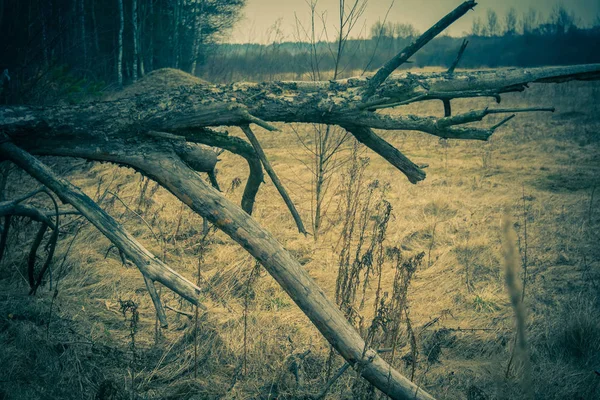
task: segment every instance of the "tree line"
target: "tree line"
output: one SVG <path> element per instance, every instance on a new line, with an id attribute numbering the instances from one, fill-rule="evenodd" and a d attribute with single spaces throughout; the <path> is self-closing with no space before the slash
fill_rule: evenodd
<path id="1" fill-rule="evenodd" d="M 344 53 L 338 58 L 334 42 L 319 40 L 312 44 L 300 34 L 291 41 L 283 36 L 279 21 L 269 28 L 270 44 L 222 44 L 223 40 L 240 16 L 246 0 L 35 0 L 13 1 L 0 0 L 0 103 L 34 101 L 48 97 L 48 92 L 57 91 L 55 98 L 86 96 L 133 82 L 154 69 L 169 67 L 180 69 L 214 82 L 241 80 L 309 79 L 317 63 L 320 71 L 336 71 L 336 76 L 343 77 L 375 69 L 411 42 L 420 32 L 410 23 L 377 22 L 371 28 L 369 38 L 346 39 Z M 548 17 L 533 9 L 519 16 L 513 8 L 502 16 L 489 9 L 484 17 L 475 17 L 470 31 L 464 34 L 470 42 L 459 66 L 467 68 L 514 66 L 526 67 L 600 62 L 600 17 L 594 27 L 583 27 L 576 16 L 563 6 L 557 6 Z M 463 39 L 442 35 L 431 42 L 403 68 L 451 65 Z"/>
<path id="2" fill-rule="evenodd" d="M 40 84 L 68 80 L 72 90 L 94 90 L 96 84 L 98 90 L 110 83 L 121 85 L 134 81 L 146 73 L 159 68 L 174 67 L 196 74 L 199 65 L 203 64 L 208 49 L 218 42 L 239 17 L 246 0 L 4 0 L 0 0 L 0 73 L 7 70 L 13 92 L 20 93 L 39 89 Z"/>
<path id="3" fill-rule="evenodd" d="M 584 27 L 576 16 L 563 6 L 557 6 L 546 17 L 533 8 L 519 16 L 513 7 L 503 17 L 490 8 L 484 18 L 475 17 L 471 30 L 460 37 L 441 36 L 432 41 L 408 63 L 401 68 L 436 66 L 448 67 L 454 60 L 465 37 L 470 42 L 458 68 L 472 68 L 513 66 L 522 67 L 592 63 L 600 63 L 600 16 L 593 27 Z M 222 81 L 244 77 L 257 80 L 264 80 L 286 74 L 291 78 L 300 79 L 310 73 L 312 54 L 316 51 L 321 70 L 334 70 L 336 62 L 343 66 L 342 76 L 348 76 L 377 68 L 421 34 L 412 24 L 379 21 L 371 26 L 369 38 L 349 39 L 342 60 L 336 60 L 331 56 L 333 43 L 321 41 L 314 45 L 302 40 L 286 41 L 283 37 L 275 35 L 269 45 L 249 44 L 223 44 L 207 61 L 204 72 L 209 80 Z"/>

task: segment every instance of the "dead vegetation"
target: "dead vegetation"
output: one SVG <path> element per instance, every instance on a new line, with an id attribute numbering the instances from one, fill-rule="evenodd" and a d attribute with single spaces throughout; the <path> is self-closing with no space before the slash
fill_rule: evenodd
<path id="1" fill-rule="evenodd" d="M 521 106 L 538 103 L 540 98 L 552 98 L 562 117 L 517 119 L 495 139 L 492 150 L 479 143 L 449 142 L 447 158 L 429 159 L 431 179 L 415 187 L 398 180 L 391 167 L 365 151 L 357 156 L 371 166 L 362 171 L 360 190 L 368 190 L 376 180 L 392 208 L 384 240 L 370 251 L 372 238 L 378 238 L 377 195 L 369 207 L 355 206 L 358 226 L 365 226 L 364 247 L 375 262 L 383 252 L 380 277 L 376 261 L 364 287 L 366 268 L 360 271 L 353 310 L 362 318 L 364 334 L 381 349 L 396 347 L 382 357 L 438 398 L 501 399 L 524 398 L 519 364 L 507 370 L 514 343 L 513 313 L 504 285 L 501 222 L 507 208 L 520 241 L 524 240 L 523 201 L 527 210 L 528 272 L 526 297 L 528 346 L 532 365 L 531 381 L 535 399 L 592 398 L 599 396 L 600 336 L 599 314 L 600 254 L 597 247 L 600 217 L 594 191 L 598 157 L 598 83 L 571 83 L 563 86 L 534 88 L 523 98 L 510 96 L 505 101 Z M 0 364 L 0 392 L 7 399 L 132 398 L 146 399 L 217 398 L 301 398 L 318 395 L 344 364 L 273 279 L 261 271 L 249 286 L 254 264 L 224 233 L 211 233 L 199 278 L 197 274 L 202 219 L 179 203 L 169 193 L 131 171 L 96 163 L 48 158 L 58 172 L 67 176 L 113 215 L 148 248 L 193 281 L 199 280 L 209 312 L 199 314 L 196 340 L 193 318 L 167 309 L 170 329 L 157 327 L 154 310 L 139 271 L 124 263 L 109 242 L 79 216 L 62 216 L 58 247 L 46 279 L 35 297 L 28 296 L 27 257 L 38 227 L 17 217 L 12 223 L 6 253 L 0 265 Z M 317 243 L 298 234 L 281 201 L 268 201 L 277 197 L 275 188 L 268 183 L 258 196 L 255 217 L 281 240 L 331 298 L 335 297 L 343 235 L 346 218 L 343 207 L 330 211 L 330 226 Z M 305 216 L 310 212 L 311 195 L 294 189 L 293 180 L 311 181 L 310 173 L 287 155 L 291 134 L 266 134 L 262 143 Z M 239 202 L 243 190 L 233 183 L 244 173 L 237 159 L 223 153 L 218 175 L 227 196 Z M 366 399 L 373 394 L 351 369 L 335 380 L 326 392 L 326 398 L 350 398 L 358 389 Z M 416 160 L 425 159 L 438 140 L 394 132 L 388 136 Z M 36 184 L 16 169 L 9 176 L 5 190 L 13 199 L 36 188 Z M 121 315 L 119 299 L 135 303 L 139 314 L 135 337 L 136 363 L 131 366 L 131 319 Z M 336 176 L 333 204 L 343 203 L 346 177 L 353 175 L 348 165 L 344 173 Z M 164 290 L 163 302 L 171 308 L 193 315 L 193 307 Z M 437 103 L 409 107 L 424 114 L 443 112 Z M 352 248 L 347 266 L 369 259 Z M 457 110 L 479 107 L 478 101 L 457 101 Z M 484 168 L 481 155 L 491 151 L 494 163 Z M 144 218 L 153 230 L 112 195 L 109 190 Z M 40 197 L 33 204 L 47 210 L 52 205 Z M 426 254 L 420 263 L 402 266 L 422 252 Z M 86 174 L 71 174 L 84 167 Z"/>

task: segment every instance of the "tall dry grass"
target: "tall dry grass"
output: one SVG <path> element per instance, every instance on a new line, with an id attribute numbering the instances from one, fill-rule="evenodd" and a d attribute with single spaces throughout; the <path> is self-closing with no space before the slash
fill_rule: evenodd
<path id="1" fill-rule="evenodd" d="M 429 163 L 428 179 L 415 187 L 377 156 L 362 149 L 359 157 L 368 158 L 360 189 L 365 190 L 370 182 L 379 181 L 392 210 L 381 245 L 385 255 L 379 276 L 357 290 L 358 309 L 362 300 L 363 333 L 379 345 L 395 348 L 383 356 L 438 398 L 504 399 L 523 398 L 518 367 L 506 375 L 514 337 L 514 313 L 506 293 L 501 221 L 507 209 L 518 237 L 523 237 L 523 201 L 527 208 L 528 270 L 525 295 L 527 347 L 531 362 L 531 389 L 536 399 L 599 398 L 600 378 L 592 372 L 600 367 L 600 248 L 600 214 L 594 190 L 600 182 L 600 84 L 572 83 L 559 85 L 534 85 L 528 92 L 503 97 L 506 106 L 555 105 L 556 114 L 520 116 L 499 131 L 490 143 L 450 141 L 442 144 L 435 138 L 415 132 L 387 132 L 382 135 L 417 162 Z M 263 270 L 254 273 L 254 261 L 224 234 L 215 231 L 203 245 L 202 218 L 180 205 L 172 195 L 128 169 L 101 164 L 50 158 L 48 163 L 93 197 L 149 248 L 186 276 L 200 282 L 210 312 L 199 315 L 197 337 L 194 318 L 167 310 L 170 327 L 156 335 L 152 304 L 137 268 L 124 264 L 106 239 L 79 217 L 64 219 L 53 268 L 53 288 L 47 282 L 35 297 L 27 296 L 25 270 L 28 245 L 35 235 L 36 225 L 15 220 L 7 253 L 0 266 L 0 394 L 8 399 L 136 398 L 140 399 L 269 398 L 298 398 L 318 392 L 343 363 L 291 300 Z M 335 299 L 344 224 L 344 173 L 333 178 L 327 225 L 318 242 L 300 235 L 270 181 L 259 193 L 254 217 L 290 250 L 331 299 Z M 306 221 L 310 214 L 310 173 L 297 158 L 303 156 L 292 132 L 282 125 L 282 133 L 257 132 L 271 161 Z M 243 189 L 234 183 L 247 177 L 246 165 L 225 152 L 218 166 L 218 177 L 229 198 L 239 202 Z M 327 398 L 353 398 L 353 390 L 364 384 L 349 370 L 327 391 Z M 139 316 L 135 333 L 136 365 L 130 368 L 131 321 L 120 314 L 119 299 L 135 302 Z M 37 186 L 17 170 L 9 176 L 6 192 L 13 197 Z M 394 112 L 442 115 L 440 103 L 418 103 Z M 163 303 L 193 316 L 194 309 L 163 288 Z M 485 100 L 456 100 L 456 112 L 489 105 Z M 372 207 L 361 217 L 369 227 L 377 213 Z M 423 261 L 404 268 L 403 263 L 424 252 Z M 116 193 L 125 204 L 146 220 L 150 227 L 108 192 Z M 360 388 L 364 398 L 375 396 L 368 387 Z M 374 230 L 365 229 L 365 243 L 370 243 Z M 204 260 L 198 273 L 199 252 Z"/>

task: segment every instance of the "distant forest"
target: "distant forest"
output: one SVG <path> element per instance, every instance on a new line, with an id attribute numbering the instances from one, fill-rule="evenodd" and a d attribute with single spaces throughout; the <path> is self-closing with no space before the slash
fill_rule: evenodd
<path id="1" fill-rule="evenodd" d="M 271 44 L 222 44 L 242 13 L 245 0 L 0 0 L 0 103 L 38 101 L 54 91 L 55 98 L 80 98 L 133 82 L 152 70 L 167 67 L 178 68 L 213 82 L 242 80 L 305 79 L 317 69 L 321 79 L 328 79 L 327 71 L 334 70 L 335 43 L 320 40 L 310 43 L 310 36 L 305 33 L 291 41 L 281 35 L 278 22 L 268 29 Z M 563 6 L 558 6 L 547 16 L 532 10 L 519 16 L 513 8 L 504 16 L 489 9 L 484 18 L 475 18 L 471 31 L 466 35 L 469 43 L 459 68 L 514 66 L 522 67 L 600 62 L 600 17 L 593 27 L 583 27 L 576 16 Z M 420 34 L 411 24 L 380 22 L 372 26 L 364 39 L 348 39 L 339 63 L 340 78 L 375 69 L 389 59 Z M 402 68 L 451 65 L 464 38 L 441 36 L 430 43 Z"/>
<path id="2" fill-rule="evenodd" d="M 475 18 L 470 32 L 463 37 L 441 36 L 435 39 L 413 57 L 412 63 L 406 64 L 401 68 L 446 67 L 452 64 L 464 39 L 470 41 L 458 68 L 476 68 L 512 66 L 521 67 L 594 63 L 600 63 L 600 15 L 593 27 L 582 27 L 577 16 L 563 6 L 556 6 L 549 16 L 544 16 L 532 9 L 520 16 L 512 9 L 502 17 L 492 10 L 488 10 L 484 19 Z M 334 69 L 335 44 L 322 41 L 315 43 L 281 41 L 276 36 L 276 25 L 273 43 L 268 45 L 250 44 L 221 44 L 204 67 L 204 73 L 209 79 L 226 81 L 244 76 L 256 79 L 276 78 L 279 74 L 293 74 L 299 79 L 311 71 L 311 51 L 316 51 L 319 71 L 329 71 Z M 342 77 L 378 68 L 421 34 L 412 25 L 392 22 L 380 23 L 371 26 L 369 38 L 348 40 L 340 63 L 343 67 Z"/>

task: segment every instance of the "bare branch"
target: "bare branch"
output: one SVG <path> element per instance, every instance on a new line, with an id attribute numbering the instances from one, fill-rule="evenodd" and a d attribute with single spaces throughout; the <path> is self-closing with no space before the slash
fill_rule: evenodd
<path id="1" fill-rule="evenodd" d="M 168 321 L 158 293 L 154 284 L 155 283 L 144 274 L 144 280 L 148 291 L 155 308 L 157 315 L 159 321 L 162 328 L 168 328 Z"/>
<path id="2" fill-rule="evenodd" d="M 450 67 L 447 72 L 450 75 L 454 74 L 454 72 L 456 68 L 461 60 L 464 53 L 469 43 L 469 41 L 465 38 L 462 43 L 458 53 L 457 57 Z"/>
<path id="3" fill-rule="evenodd" d="M 358 126 L 349 126 L 345 128 L 358 139 L 357 140 L 381 156 L 406 175 L 411 183 L 416 183 L 425 179 L 426 175 L 418 166 L 411 161 L 398 150 L 374 133 L 370 128 Z"/>
<path id="4" fill-rule="evenodd" d="M 363 99 L 365 101 L 374 95 L 379 86 L 400 66 L 404 63 L 419 50 L 457 20 L 466 14 L 470 10 L 474 8 L 477 4 L 474 0 L 470 0 L 463 3 L 447 15 L 422 35 L 414 42 L 405 48 L 397 55 L 378 70 L 376 74 L 371 78 L 364 94 Z"/>
<path id="5" fill-rule="evenodd" d="M 170 268 L 155 257 L 130 235 L 114 218 L 109 215 L 79 189 L 67 181 L 57 176 L 46 166 L 38 160 L 9 141 L 5 141 L 0 144 L 0 154 L 20 167 L 55 193 L 64 203 L 69 203 L 74 207 L 93 224 L 136 264 L 144 276 L 161 283 L 199 307 L 206 308 L 200 302 L 198 297 L 202 290 Z"/>
<path id="6" fill-rule="evenodd" d="M 39 222 L 46 224 L 54 230 L 56 226 L 52 221 L 47 213 L 41 211 L 35 207 L 29 205 L 15 204 L 5 204 L 8 203 L 13 203 L 11 202 L 4 202 L 0 204 L 0 216 L 17 216 L 26 217 L 34 221 Z"/>
<path id="7" fill-rule="evenodd" d="M 443 129 L 447 127 L 457 125 L 469 123 L 483 120 L 486 116 L 491 114 L 514 113 L 539 112 L 555 112 L 555 108 L 525 108 L 491 109 L 487 108 L 482 110 L 475 110 L 467 113 L 441 119 L 436 123 L 437 127 Z"/>
<path id="8" fill-rule="evenodd" d="M 40 240 L 38 243 L 33 245 L 30 256 L 30 283 L 31 289 L 29 294 L 34 295 L 41 284 L 46 271 L 49 267 L 53 259 L 58 240 L 60 223 L 59 210 L 58 204 L 51 192 L 44 187 L 44 191 L 51 200 L 54 207 L 55 227 L 49 241 L 48 253 L 45 261 L 38 275 L 38 279 L 33 281 L 33 285 L 31 285 L 31 278 L 35 264 L 35 254 L 47 227 L 46 223 L 42 225 L 44 231 L 43 233 L 41 228 L 38 235 Z M 31 258 L 32 254 L 34 258 Z"/>
<path id="9" fill-rule="evenodd" d="M 512 115 L 504 119 L 499 123 L 491 127 L 490 129 L 492 132 L 496 130 L 511 120 L 515 117 L 516 117 L 516 114 L 512 114 Z"/>
<path id="10" fill-rule="evenodd" d="M 242 198 L 242 209 L 251 215 L 253 211 L 256 196 L 260 186 L 264 180 L 264 176 L 261 162 L 253 147 L 243 139 L 223 133 L 207 129 L 199 129 L 193 131 L 185 132 L 184 136 L 187 141 L 195 143 L 200 143 L 211 146 L 221 148 L 246 159 L 250 172 Z"/>
<path id="11" fill-rule="evenodd" d="M 254 148 L 264 167 L 275 186 L 286 204 L 296 223 L 299 232 L 306 235 L 307 233 L 300 216 L 294 204 L 290 198 L 286 190 L 270 164 L 258 140 L 251 129 L 248 125 L 243 125 L 240 127 L 247 137 Z"/>
<path id="12" fill-rule="evenodd" d="M 166 303 L 165 308 L 174 312 L 178 314 L 183 315 L 189 318 L 190 320 L 194 318 L 195 314 L 188 312 L 182 310 L 176 309 L 167 304 Z"/>
<path id="13" fill-rule="evenodd" d="M 480 121 L 486 116 L 491 114 L 508 113 L 535 112 L 553 112 L 554 108 L 518 108 L 514 109 L 488 109 L 473 111 L 451 117 L 438 118 L 432 117 L 423 117 L 411 115 L 398 116 L 396 115 L 387 115 L 365 112 L 342 118 L 346 121 L 346 126 L 360 126 L 386 130 L 406 130 L 419 131 L 427 133 L 446 139 L 488 140 L 496 128 L 488 129 L 469 127 L 457 127 L 457 125 Z"/>

